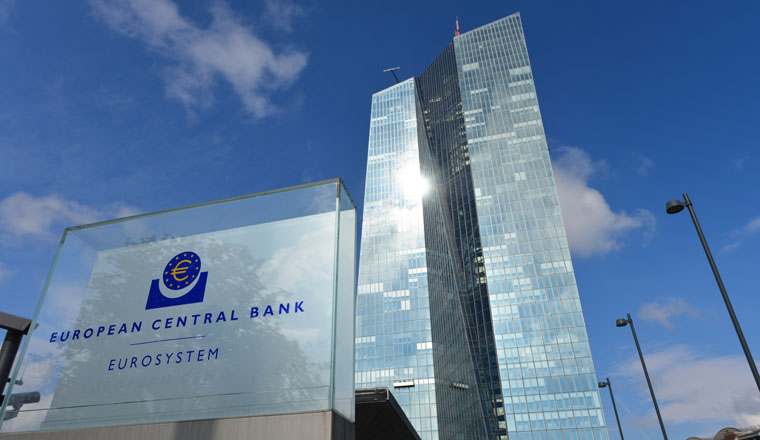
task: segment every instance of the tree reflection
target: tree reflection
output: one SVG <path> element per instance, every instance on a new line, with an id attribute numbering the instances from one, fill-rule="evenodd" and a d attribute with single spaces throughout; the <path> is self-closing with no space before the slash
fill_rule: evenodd
<path id="1" fill-rule="evenodd" d="M 258 274 L 265 260 L 255 258 L 249 247 L 209 238 L 199 237 L 178 239 L 170 238 L 159 242 L 139 244 L 101 253 L 74 327 L 81 330 L 117 324 L 143 321 L 140 333 L 93 337 L 67 341 L 65 358 L 51 406 L 42 428 L 104 424 L 102 420 L 116 420 L 137 423 L 144 421 L 194 419 L 232 414 L 236 415 L 264 413 L 269 408 L 293 406 L 303 409 L 304 403 L 327 398 L 330 366 L 330 337 L 328 331 L 314 343 L 300 342 L 285 334 L 282 324 L 286 318 L 292 323 L 297 316 L 278 315 L 277 304 L 290 303 L 290 314 L 294 313 L 294 302 L 303 300 L 303 295 L 263 284 Z M 204 302 L 144 311 L 149 285 L 146 278 L 158 278 L 169 260 L 177 253 L 190 250 L 201 256 L 201 271 L 209 271 Z M 147 355 L 172 353 L 205 350 L 219 347 L 219 358 L 198 362 L 141 366 L 140 361 Z M 186 327 L 152 330 L 151 323 L 156 319 L 173 318 L 213 312 L 214 323 L 191 326 L 191 317 Z M 108 371 L 110 360 L 138 357 L 138 368 Z M 310 310 L 296 319 L 329 319 L 329 311 Z M 133 343 L 202 335 L 202 338 L 132 345 Z M 265 305 L 273 305 L 275 316 L 262 317 Z M 248 314 L 252 306 L 259 307 L 259 317 L 251 319 Z M 224 312 L 226 321 L 216 322 L 220 311 Z M 230 321 L 233 307 L 238 321 Z"/>

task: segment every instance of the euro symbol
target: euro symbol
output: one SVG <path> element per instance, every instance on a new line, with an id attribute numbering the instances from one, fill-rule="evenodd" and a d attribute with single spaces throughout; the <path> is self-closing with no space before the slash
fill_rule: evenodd
<path id="1" fill-rule="evenodd" d="M 189 260 L 184 259 L 186 260 L 181 260 L 171 271 L 171 275 L 173 276 L 175 280 L 180 281 L 187 279 L 188 277 L 186 274 L 183 278 L 178 278 L 178 275 L 181 275 L 186 273 L 189 268 L 190 267 L 182 267 L 182 264 L 185 263 L 191 264 L 193 263 Z"/>

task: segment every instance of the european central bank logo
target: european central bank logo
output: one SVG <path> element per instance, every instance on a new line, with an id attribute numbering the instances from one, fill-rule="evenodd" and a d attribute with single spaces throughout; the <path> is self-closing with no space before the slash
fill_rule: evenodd
<path id="1" fill-rule="evenodd" d="M 200 256 L 193 252 L 182 252 L 171 259 L 166 266 L 160 279 L 152 280 L 145 310 L 203 302 L 208 272 L 200 272 L 201 266 Z M 160 289 L 160 281 L 168 290 L 179 294 L 179 296 L 165 296 Z"/>

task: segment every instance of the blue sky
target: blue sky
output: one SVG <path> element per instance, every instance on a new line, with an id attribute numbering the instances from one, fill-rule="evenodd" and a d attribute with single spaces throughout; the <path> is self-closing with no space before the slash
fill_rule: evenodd
<path id="1" fill-rule="evenodd" d="M 659 432 L 629 330 L 614 328 L 614 318 L 633 314 L 671 438 L 711 433 L 726 425 L 760 424 L 760 399 L 688 215 L 666 216 L 664 202 L 689 191 L 753 352 L 760 357 L 760 324 L 754 319 L 760 303 L 754 272 L 760 259 L 760 207 L 756 203 L 760 168 L 757 139 L 760 55 L 759 4 L 748 0 L 719 6 L 706 2 L 506 2 L 316 2 L 312 0 L 187 1 L 177 5 L 168 0 L 49 2 L 0 0 L 0 217 L 0 310 L 31 317 L 63 227 L 341 176 L 358 204 L 362 205 L 371 94 L 394 83 L 383 68 L 401 66 L 401 78 L 419 74 L 451 39 L 455 15 L 465 31 L 520 10 L 522 15 L 548 141 L 551 147 L 597 374 L 612 379 L 625 432 L 632 438 L 658 438 Z M 612 438 L 617 434 L 607 393 L 603 397 Z"/>

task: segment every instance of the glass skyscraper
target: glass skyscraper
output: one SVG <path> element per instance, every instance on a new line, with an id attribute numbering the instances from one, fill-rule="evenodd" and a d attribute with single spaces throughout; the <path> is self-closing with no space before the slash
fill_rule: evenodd
<path id="1" fill-rule="evenodd" d="M 423 439 L 604 440 L 608 438 L 549 155 L 519 14 L 515 14 L 457 36 L 421 75 L 373 94 L 357 299 L 356 388 L 388 386 Z"/>

